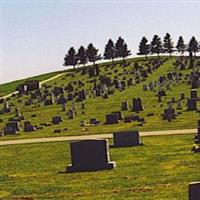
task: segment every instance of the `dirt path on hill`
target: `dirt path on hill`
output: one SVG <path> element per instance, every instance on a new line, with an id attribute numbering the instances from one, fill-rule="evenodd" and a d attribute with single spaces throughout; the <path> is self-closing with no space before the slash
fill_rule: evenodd
<path id="1" fill-rule="evenodd" d="M 59 74 L 58 74 L 52 77 L 45 80 L 39 82 L 40 86 L 45 83 L 53 80 L 58 78 L 64 74 L 66 73 L 61 73 Z M 13 95 L 18 94 L 18 91 L 15 91 L 11 93 L 4 96 L 0 97 L 1 98 L 5 99 L 11 97 Z"/>
<path id="2" fill-rule="evenodd" d="M 112 138 L 112 134 L 95 134 L 97 135 L 92 135 L 74 136 L 66 136 L 54 137 L 40 138 L 24 139 L 10 140 L 4 141 L 0 141 L 0 146 L 9 145 L 23 144 L 34 143 L 52 142 L 67 141 L 77 140 L 94 139 L 108 139 Z M 140 132 L 140 135 L 143 136 L 149 136 L 166 135 L 175 135 L 188 134 L 192 134 L 197 133 L 197 130 L 195 129 L 186 129 L 182 130 L 172 130 L 158 131 Z"/>

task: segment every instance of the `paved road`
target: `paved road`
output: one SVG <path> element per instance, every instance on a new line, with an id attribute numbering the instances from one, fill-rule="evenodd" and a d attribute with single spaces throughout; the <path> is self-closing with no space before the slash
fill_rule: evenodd
<path id="1" fill-rule="evenodd" d="M 112 138 L 112 134 L 99 134 L 95 135 L 91 135 L 75 136 L 66 136 L 56 137 L 40 138 L 26 139 L 10 140 L 4 141 L 0 141 L 0 146 L 9 145 L 23 144 L 34 143 L 54 142 L 63 141 L 81 140 L 90 139 L 107 139 Z M 183 130 L 171 130 L 159 131 L 141 132 L 140 133 L 141 136 L 148 136 L 165 135 L 169 135 L 188 134 L 192 134 L 197 133 L 197 130 L 195 129 L 187 129 Z"/>
<path id="2" fill-rule="evenodd" d="M 59 74 L 58 74 L 50 78 L 40 82 L 40 86 L 45 83 L 58 78 L 64 74 L 66 73 L 61 73 Z M 5 99 L 11 97 L 14 93 L 14 95 L 19 93 L 17 92 L 19 91 L 15 91 L 2 97 L 0 97 L 1 98 Z"/>

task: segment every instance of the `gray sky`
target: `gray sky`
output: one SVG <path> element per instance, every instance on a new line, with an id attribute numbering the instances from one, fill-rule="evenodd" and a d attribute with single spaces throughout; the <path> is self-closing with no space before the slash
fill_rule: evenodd
<path id="1" fill-rule="evenodd" d="M 52 71 L 64 69 L 63 64 L 63 57 L 71 46 L 78 48 L 82 45 L 87 46 L 91 41 L 97 47 L 102 55 L 105 43 L 111 38 L 115 41 L 120 35 L 124 38 L 133 55 L 136 55 L 138 48 L 138 44 L 144 35 L 150 42 L 154 34 L 158 34 L 162 39 L 168 31 L 172 36 L 175 43 L 180 34 L 183 36 L 186 43 L 193 35 L 200 41 L 200 1 L 145 1 L 44 1 L 17 1 L 1 0 L 1 79 L 1 83 Z"/>

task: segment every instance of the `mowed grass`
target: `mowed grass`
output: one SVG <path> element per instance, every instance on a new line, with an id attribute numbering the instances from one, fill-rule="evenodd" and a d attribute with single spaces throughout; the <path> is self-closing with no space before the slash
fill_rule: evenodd
<path id="1" fill-rule="evenodd" d="M 62 72 L 52 72 L 50 73 L 44 74 L 32 77 L 25 79 L 18 80 L 3 84 L 0 85 L 0 97 L 4 96 L 5 95 L 9 94 L 15 91 L 16 91 L 16 87 L 20 84 L 21 84 L 28 80 L 35 80 L 42 81 L 52 77 Z"/>
<path id="2" fill-rule="evenodd" d="M 110 148 L 110 156 L 112 161 L 116 161 L 117 167 L 113 170 L 85 173 L 57 173 L 65 170 L 66 165 L 70 163 L 69 142 L 20 145 L 0 147 L 0 156 L 1 160 L 0 169 L 0 199 L 6 200 L 9 199 L 30 199 L 45 200 L 49 199 L 64 200 L 100 200 L 104 199 L 109 200 L 118 200 L 122 199 L 129 200 L 188 200 L 188 186 L 189 182 L 200 180 L 199 165 L 200 167 L 200 154 L 194 154 L 191 150 L 193 142 L 193 135 L 176 135 L 172 136 L 161 136 L 143 137 L 144 146 L 123 148 Z"/>
<path id="3" fill-rule="evenodd" d="M 180 93 L 185 93 L 185 98 L 190 97 L 190 91 L 191 87 L 184 79 L 178 83 L 174 82 L 171 86 L 170 90 L 166 91 L 167 95 L 162 102 L 158 102 L 158 98 L 156 95 L 159 88 L 157 87 L 154 92 L 149 91 L 145 92 L 143 90 L 143 84 L 148 84 L 153 80 L 158 80 L 159 76 L 167 75 L 167 73 L 176 71 L 173 66 L 176 59 L 175 57 L 167 60 L 161 67 L 157 69 L 139 84 L 129 87 L 122 91 L 121 92 L 115 89 L 115 93 L 108 98 L 110 99 L 104 99 L 101 97 L 94 98 L 91 94 L 90 87 L 94 85 L 89 82 L 90 80 L 87 74 L 81 75 L 81 70 L 77 69 L 74 73 L 74 77 L 69 76 L 73 70 L 66 71 L 66 73 L 58 78 L 45 84 L 53 89 L 54 86 L 66 86 L 68 83 L 80 80 L 86 85 L 83 88 L 87 90 L 89 97 L 84 101 L 85 107 L 84 114 L 82 114 L 81 105 L 82 102 L 76 102 L 76 110 L 77 114 L 74 120 L 68 119 L 67 112 L 71 107 L 72 103 L 71 101 L 67 102 L 67 107 L 66 112 L 62 112 L 61 105 L 56 105 L 46 106 L 42 103 L 39 104 L 35 102 L 33 105 L 29 106 L 24 105 L 25 100 L 29 99 L 31 95 L 18 98 L 14 97 L 9 101 L 13 106 L 12 112 L 8 114 L 4 114 L 0 116 L 3 121 L 0 124 L 0 130 L 4 127 L 8 119 L 15 116 L 14 108 L 19 107 L 21 112 L 24 116 L 25 120 L 29 120 L 34 125 L 40 126 L 40 123 L 51 123 L 52 117 L 58 115 L 62 116 L 63 120 L 63 123 L 56 125 L 52 125 L 40 130 L 28 134 L 23 132 L 23 122 L 21 122 L 21 131 L 15 136 L 9 136 L 1 137 L 0 140 L 23 138 L 46 137 L 69 135 L 77 135 L 94 134 L 111 133 L 117 130 L 128 130 L 134 128 L 143 131 L 179 129 L 184 129 L 195 128 L 200 115 L 200 113 L 193 111 L 188 112 L 186 106 L 187 100 L 185 99 L 182 103 L 183 110 L 180 110 L 181 114 L 177 115 L 176 119 L 171 122 L 167 122 L 166 120 L 162 120 L 162 115 L 167 107 L 167 102 L 171 100 L 173 96 L 177 101 L 180 97 Z M 140 96 L 143 100 L 144 111 L 137 113 L 130 111 L 122 111 L 123 116 L 127 116 L 133 114 L 145 118 L 146 123 L 142 126 L 139 122 L 126 123 L 120 122 L 119 124 L 111 125 L 104 125 L 106 114 L 116 111 L 121 111 L 121 102 L 127 100 L 131 107 L 133 98 L 136 98 Z M 108 66 L 105 64 L 100 64 L 100 75 L 106 75 L 112 77 L 112 79 L 117 75 L 120 80 L 123 80 L 123 72 L 124 68 L 119 63 L 115 66 Z M 134 68 L 134 63 L 137 61 L 139 65 L 144 66 L 144 63 L 148 62 L 143 57 L 129 60 L 130 64 L 125 69 L 129 72 L 126 76 L 126 80 L 135 75 L 130 73 Z M 103 123 L 99 126 L 92 126 L 80 127 L 80 121 L 84 120 L 88 123 L 91 118 L 95 118 Z M 177 71 L 183 74 L 191 73 L 192 69 L 185 69 L 187 70 Z M 60 129 L 62 133 L 54 134 L 54 130 Z M 75 89 L 79 90 L 78 84 L 75 84 Z M 200 87 L 198 90 L 198 96 L 200 96 Z M 153 113 L 153 116 L 146 116 L 150 113 Z M 196 105 L 200 108 L 200 101 Z M 176 103 L 174 103 L 172 107 L 176 108 Z M 32 117 L 33 113 L 37 115 L 36 117 Z M 165 59 L 168 57 L 163 57 L 160 59 Z M 3 105 L 1 103 L 0 108 L 1 109 Z M 116 74 L 114 70 L 118 70 Z M 154 57 L 149 59 L 156 59 Z"/>

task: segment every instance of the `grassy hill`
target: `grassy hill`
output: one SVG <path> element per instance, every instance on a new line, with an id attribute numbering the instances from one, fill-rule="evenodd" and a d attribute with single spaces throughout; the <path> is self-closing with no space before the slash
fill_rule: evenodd
<path id="1" fill-rule="evenodd" d="M 0 99 L 3 96 L 7 95 L 15 91 L 16 91 L 16 87 L 20 84 L 24 83 L 24 81 L 31 80 L 35 80 L 42 81 L 52 77 L 60 73 L 61 72 L 52 72 L 50 73 L 44 74 L 32 77 L 25 79 L 23 79 L 7 83 L 3 84 L 0 85 Z"/>
<path id="2" fill-rule="evenodd" d="M 191 152 L 193 141 L 191 135 L 176 136 L 162 136 L 146 137 L 142 138 L 145 146 L 122 148 L 110 148 L 111 161 L 116 161 L 117 166 L 114 170 L 85 173 L 59 174 L 60 171 L 64 171 L 66 166 L 70 163 L 69 145 L 65 142 L 38 144 L 17 145 L 4 147 L 0 147 L 0 155 L 1 159 L 0 172 L 0 199 L 37 199 L 80 200 L 100 200 L 104 199 L 109 200 L 117 199 L 136 200 L 188 200 L 188 182 L 199 181 L 200 177 L 199 169 L 200 161 L 200 155 Z"/>
<path id="3" fill-rule="evenodd" d="M 152 130 L 183 129 L 192 128 L 196 128 L 196 122 L 199 117 L 199 113 L 194 111 L 186 111 L 186 98 L 182 103 L 183 108 L 172 123 L 162 119 L 162 115 L 169 102 L 174 97 L 177 101 L 180 97 L 180 93 L 184 92 L 186 97 L 189 97 L 191 88 L 184 79 L 178 82 L 174 82 L 170 84 L 170 90 L 165 89 L 166 85 L 162 87 L 166 90 L 167 96 L 163 98 L 163 102 L 158 102 L 157 93 L 160 87 L 156 86 L 155 91 L 143 91 L 143 85 L 148 84 L 152 81 L 157 81 L 160 76 L 167 75 L 168 72 L 180 72 L 183 76 L 192 72 L 192 69 L 189 69 L 187 65 L 185 70 L 179 70 L 174 68 L 173 64 L 176 60 L 176 58 L 161 57 L 162 65 L 150 73 L 147 78 L 143 78 L 141 82 L 129 87 L 127 86 L 125 90 L 119 91 L 118 89 L 112 88 L 114 93 L 110 95 L 108 99 L 100 97 L 94 98 L 91 89 L 94 86 L 93 79 L 97 79 L 100 77 L 89 77 L 87 71 L 91 66 L 85 67 L 86 73 L 82 73 L 84 68 L 80 68 L 74 71 L 72 69 L 65 72 L 65 74 L 56 79 L 45 84 L 40 91 L 51 90 L 55 87 L 64 87 L 72 82 L 76 92 L 77 91 L 82 88 L 88 92 L 87 99 L 83 101 L 85 105 L 85 109 L 83 114 L 81 107 L 82 102 L 77 102 L 76 103 L 76 115 L 75 119 L 68 119 L 67 112 L 72 107 L 72 101 L 67 101 L 67 109 L 66 113 L 62 111 L 61 105 L 54 104 L 49 106 L 44 106 L 44 103 L 38 103 L 34 100 L 33 104 L 29 106 L 25 106 L 24 103 L 30 98 L 30 94 L 20 97 L 14 97 L 10 98 L 9 103 L 12 107 L 12 111 L 13 112 L 1 115 L 2 122 L 0 124 L 0 130 L 4 127 L 9 118 L 14 117 L 15 113 L 15 107 L 19 107 L 21 112 L 24 116 L 25 120 L 29 120 L 34 125 L 41 126 L 41 122 L 50 124 L 35 132 L 25 133 L 21 130 L 16 136 L 7 136 L 0 139 L 17 138 L 44 137 L 64 135 L 76 135 L 110 133 L 117 130 L 125 130 L 134 129 L 147 131 Z M 122 62 L 118 61 L 114 66 L 110 63 L 105 63 L 99 64 L 100 75 L 109 76 L 112 80 L 116 76 L 121 80 L 127 80 L 132 77 L 135 77 L 134 70 L 136 62 L 145 69 L 147 64 L 156 60 L 156 58 L 152 57 L 147 61 L 143 58 L 138 58 L 127 60 L 128 65 L 124 67 Z M 145 119 L 145 123 L 142 124 L 136 121 L 129 123 L 120 122 L 119 124 L 111 125 L 104 125 L 106 114 L 121 110 L 121 102 L 127 100 L 131 106 L 132 102 L 132 98 L 142 97 L 143 101 L 143 105 L 145 109 L 139 113 L 132 112 L 131 110 L 121 112 L 126 116 L 133 114 Z M 83 127 L 80 126 L 80 121 L 84 120 L 88 123 L 91 118 L 95 118 L 101 122 L 101 125 L 97 126 L 91 125 Z M 63 123 L 56 125 L 51 124 L 52 116 L 60 115 L 63 119 Z M 56 74 L 56 73 L 43 76 L 40 76 L 40 80 L 42 80 Z M 79 87 L 78 85 L 79 79 L 85 86 Z M 54 130 L 58 129 L 62 132 L 55 135 Z M 172 104 L 175 109 L 176 107 L 176 102 Z M 3 91 L 7 90 L 1 85 Z M 11 91 L 11 86 L 6 86 L 10 89 L 7 89 Z M 1 103 L 0 109 L 4 106 Z M 200 93 L 200 87 L 197 92 Z M 198 106 L 200 106 L 200 102 L 198 102 Z M 36 118 L 32 116 L 36 114 Z M 23 122 L 22 120 L 21 126 L 23 126 Z M 12 88 L 15 86 L 12 83 Z"/>

